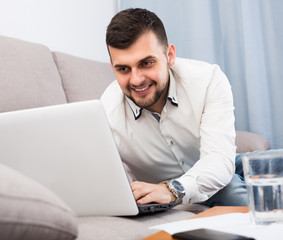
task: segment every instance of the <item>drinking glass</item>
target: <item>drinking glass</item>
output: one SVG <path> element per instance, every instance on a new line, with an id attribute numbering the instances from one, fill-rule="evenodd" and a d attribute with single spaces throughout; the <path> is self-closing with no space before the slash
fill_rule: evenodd
<path id="1" fill-rule="evenodd" d="M 277 150 L 273 150 L 257 152 L 243 156 L 242 158 L 244 174 L 248 192 L 250 215 L 253 223 L 258 224 L 283 223 L 283 149 L 279 149 Z"/>

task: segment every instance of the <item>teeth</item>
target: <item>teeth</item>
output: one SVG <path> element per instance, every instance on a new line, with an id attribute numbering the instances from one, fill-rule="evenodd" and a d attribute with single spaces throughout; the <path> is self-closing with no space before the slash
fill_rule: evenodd
<path id="1" fill-rule="evenodd" d="M 146 90 L 148 87 L 148 86 L 141 89 L 136 89 L 134 90 L 140 92 Z"/>

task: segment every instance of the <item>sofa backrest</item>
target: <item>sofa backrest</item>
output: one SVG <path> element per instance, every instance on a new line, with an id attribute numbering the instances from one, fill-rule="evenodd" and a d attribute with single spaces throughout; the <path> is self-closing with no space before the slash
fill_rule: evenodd
<path id="1" fill-rule="evenodd" d="M 22 109 L 38 107 L 50 105 L 66 103 L 66 97 L 62 87 L 62 82 L 52 55 L 49 49 L 42 45 L 27 42 L 11 38 L 0 36 L 0 112 L 10 111 Z"/>
<path id="2" fill-rule="evenodd" d="M 0 112 L 11 111 L 66 103 L 100 98 L 103 91 L 115 78 L 111 68 L 110 64 L 93 61 L 57 52 L 52 53 L 46 46 L 3 36 L 0 36 Z"/>
<path id="3" fill-rule="evenodd" d="M 106 88 L 115 78 L 114 74 L 111 68 L 110 64 L 95 61 L 81 58 L 73 56 L 58 52 L 54 52 L 53 54 L 55 62 L 57 66 L 59 73 L 61 77 L 62 83 L 66 96 L 67 102 L 86 101 L 84 100 L 98 99 Z"/>

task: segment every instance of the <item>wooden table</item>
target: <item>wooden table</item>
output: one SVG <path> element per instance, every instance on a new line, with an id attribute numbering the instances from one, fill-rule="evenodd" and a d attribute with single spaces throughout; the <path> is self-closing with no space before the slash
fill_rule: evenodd
<path id="1" fill-rule="evenodd" d="M 249 211 L 248 207 L 232 207 L 227 206 L 223 207 L 214 207 L 207 210 L 196 215 L 189 219 L 214 216 L 229 213 L 237 213 L 235 212 L 242 213 L 246 213 Z M 161 231 L 148 237 L 142 240 L 174 240 L 174 238 L 172 238 L 170 234 L 169 234 L 164 231 Z"/>

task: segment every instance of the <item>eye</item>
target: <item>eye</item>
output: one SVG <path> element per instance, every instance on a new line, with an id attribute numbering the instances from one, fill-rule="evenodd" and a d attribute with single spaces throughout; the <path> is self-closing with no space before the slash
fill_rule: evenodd
<path id="1" fill-rule="evenodd" d="M 128 67 L 120 67 L 116 69 L 118 72 L 124 73 L 128 73 L 130 70 L 130 68 Z"/>
<path id="2" fill-rule="evenodd" d="M 142 67 L 146 67 L 147 68 L 151 67 L 154 63 L 154 61 L 146 61 L 142 63 Z"/>

